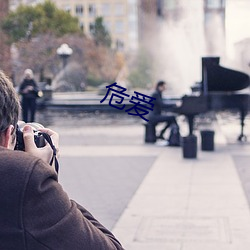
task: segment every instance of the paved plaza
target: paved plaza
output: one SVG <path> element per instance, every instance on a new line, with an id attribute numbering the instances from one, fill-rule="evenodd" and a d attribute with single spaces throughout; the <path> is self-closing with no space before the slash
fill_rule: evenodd
<path id="1" fill-rule="evenodd" d="M 106 226 L 111 229 L 126 249 L 131 250 L 201 250 L 245 250 L 250 248 L 250 217 L 248 199 L 250 195 L 250 172 L 248 168 L 250 157 L 250 142 L 240 143 L 236 141 L 239 131 L 239 121 L 219 117 L 218 122 L 214 122 L 211 126 L 215 131 L 215 152 L 200 151 L 200 134 L 196 131 L 199 141 L 197 159 L 183 159 L 181 147 L 169 147 L 152 144 L 144 144 L 144 129 L 140 120 L 126 121 L 118 117 L 99 124 L 91 125 L 91 116 L 82 123 L 81 118 L 70 118 L 54 119 L 49 126 L 58 131 L 61 137 L 59 181 L 70 196 L 88 209 Z M 185 122 L 181 119 L 182 135 L 188 131 Z M 250 138 L 249 120 L 247 120 L 246 135 Z"/>

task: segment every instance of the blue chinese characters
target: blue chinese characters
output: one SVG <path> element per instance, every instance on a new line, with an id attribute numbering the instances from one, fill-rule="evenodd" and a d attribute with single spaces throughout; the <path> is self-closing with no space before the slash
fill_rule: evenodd
<path id="1" fill-rule="evenodd" d="M 154 98 L 146 95 L 135 91 L 134 92 L 135 95 L 130 98 L 129 102 L 133 104 L 133 106 L 126 109 L 124 109 L 126 105 L 125 104 L 121 105 L 124 100 L 125 97 L 129 97 L 131 96 L 125 93 L 124 93 L 127 89 L 121 86 L 119 86 L 116 82 L 112 84 L 107 86 L 106 85 L 107 91 L 105 97 L 99 103 L 103 103 L 107 98 L 110 93 L 111 93 L 111 95 L 109 101 L 109 105 L 114 108 L 121 110 L 123 110 L 129 114 L 130 115 L 138 116 L 142 118 L 143 120 L 148 121 L 148 119 L 144 116 L 148 115 L 148 114 L 151 109 L 152 112 L 154 105 L 153 101 L 156 99 Z M 118 99 L 114 100 L 113 97 L 117 97 Z"/>

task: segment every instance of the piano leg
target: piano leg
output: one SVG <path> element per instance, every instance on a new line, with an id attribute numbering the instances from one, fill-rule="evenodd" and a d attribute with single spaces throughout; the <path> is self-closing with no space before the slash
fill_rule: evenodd
<path id="1" fill-rule="evenodd" d="M 238 141 L 247 141 L 247 138 L 244 134 L 244 125 L 245 125 L 244 121 L 247 114 L 247 113 L 248 112 L 243 109 L 241 109 L 240 112 L 241 128 L 241 133 L 238 138 Z"/>
<path id="2" fill-rule="evenodd" d="M 186 116 L 188 120 L 189 128 L 189 135 L 193 135 L 193 131 L 194 121 L 194 115 L 186 115 Z"/>

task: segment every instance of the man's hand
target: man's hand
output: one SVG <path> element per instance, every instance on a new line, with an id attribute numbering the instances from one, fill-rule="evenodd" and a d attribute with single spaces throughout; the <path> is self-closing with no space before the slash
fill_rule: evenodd
<path id="1" fill-rule="evenodd" d="M 39 158 L 48 163 L 50 163 L 51 158 L 52 160 L 53 153 L 52 149 L 48 143 L 46 143 L 46 145 L 44 147 L 38 148 L 37 147 L 34 140 L 34 133 L 32 127 L 28 125 L 25 125 L 23 129 L 23 136 L 25 147 L 25 152 L 29 153 Z M 59 135 L 55 132 L 49 129 L 45 128 L 40 128 L 39 131 L 47 134 L 50 136 L 53 143 L 58 153 L 59 139 Z"/>

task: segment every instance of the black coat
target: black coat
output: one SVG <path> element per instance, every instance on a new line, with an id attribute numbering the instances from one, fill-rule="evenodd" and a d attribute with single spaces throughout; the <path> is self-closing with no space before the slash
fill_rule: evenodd
<path id="1" fill-rule="evenodd" d="M 33 79 L 27 79 L 25 78 L 21 84 L 19 90 L 19 94 L 21 94 L 23 98 L 37 98 L 38 96 L 38 87 L 36 83 Z M 26 93 L 25 94 L 25 89 L 30 86 L 30 87 L 34 88 L 32 89 L 34 90 L 30 90 Z"/>
<path id="2" fill-rule="evenodd" d="M 150 112 L 149 117 L 154 116 L 162 115 L 161 114 L 162 110 L 164 108 L 166 108 L 170 106 L 166 104 L 163 102 L 162 96 L 162 92 L 158 90 L 156 90 L 152 95 L 156 100 L 154 102 L 154 107 L 152 112 Z"/>

